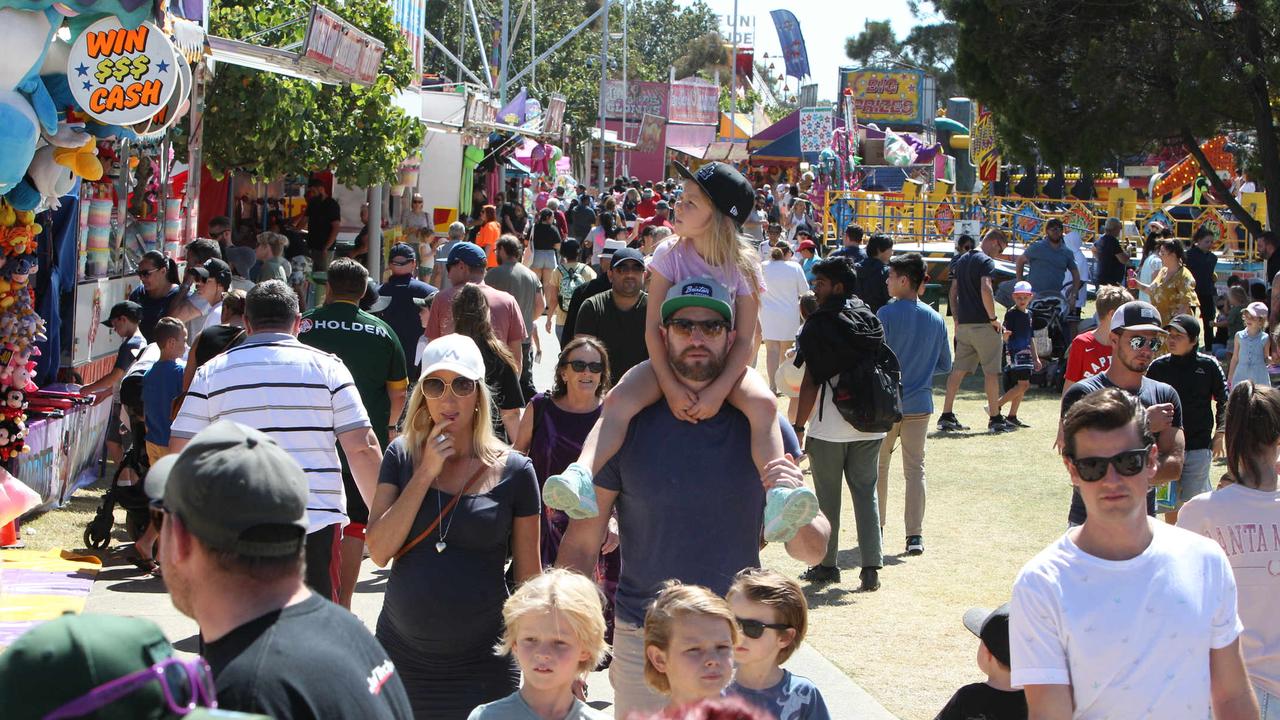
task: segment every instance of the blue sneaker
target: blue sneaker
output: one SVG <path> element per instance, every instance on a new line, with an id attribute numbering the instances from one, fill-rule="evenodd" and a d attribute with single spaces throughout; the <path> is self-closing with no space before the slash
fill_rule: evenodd
<path id="1" fill-rule="evenodd" d="M 814 492 L 807 487 L 791 488 L 774 487 L 767 494 L 764 515 L 764 539 L 770 542 L 787 542 L 795 536 L 799 529 L 811 522 L 819 512 L 818 500 Z"/>
<path id="2" fill-rule="evenodd" d="M 592 477 L 590 469 L 575 462 L 569 465 L 563 473 L 551 476 L 545 482 L 542 495 L 544 503 L 549 507 L 565 512 L 571 519 L 578 520 L 596 517 L 599 513 Z"/>

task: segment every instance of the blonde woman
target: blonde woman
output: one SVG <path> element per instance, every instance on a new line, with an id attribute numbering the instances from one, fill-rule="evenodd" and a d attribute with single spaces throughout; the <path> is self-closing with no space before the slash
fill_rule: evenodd
<path id="1" fill-rule="evenodd" d="M 423 373 L 409 403 L 404 433 L 388 446 L 371 510 L 366 541 L 374 562 L 384 567 L 394 558 L 376 634 L 400 674 L 416 717 L 464 720 L 475 707 L 510 695 L 519 685 L 519 672 L 509 657 L 496 657 L 491 649 L 503 638 L 502 608 L 508 594 L 504 568 L 509 554 L 517 584 L 539 574 L 539 486 L 530 460 L 497 441 L 487 416 L 491 399 L 484 382 L 485 362 L 474 340 L 454 333 L 430 342 L 423 354 Z"/>

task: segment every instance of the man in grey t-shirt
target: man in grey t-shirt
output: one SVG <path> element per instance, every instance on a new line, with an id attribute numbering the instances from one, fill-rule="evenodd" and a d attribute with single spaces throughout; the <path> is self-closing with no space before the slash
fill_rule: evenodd
<path id="1" fill-rule="evenodd" d="M 500 264 L 488 270 L 485 276 L 485 284 L 513 295 L 520 308 L 525 327 L 526 335 L 522 343 L 522 358 L 520 382 L 522 391 L 526 398 L 532 398 L 536 392 L 532 379 L 533 359 L 532 344 L 536 332 L 534 326 L 535 320 L 543 314 L 546 304 L 540 279 L 532 270 L 520 263 L 523 247 L 521 242 L 514 235 L 502 235 L 495 246 Z"/>
<path id="2" fill-rule="evenodd" d="M 644 684 L 643 622 L 646 608 L 667 579 L 703 585 L 723 595 L 737 571 L 758 565 L 766 489 L 775 486 L 798 487 L 804 484 L 798 466 L 788 457 L 771 462 L 762 479 L 751 457 L 749 422 L 740 412 L 726 403 L 715 416 L 692 425 L 676 419 L 664 399 L 640 412 L 633 420 L 622 447 L 594 479 L 599 512 L 594 518 L 572 521 L 560 547 L 556 564 L 588 574 L 594 569 L 609 519 L 615 506 L 620 535 L 627 538 L 616 600 L 616 617 L 610 677 L 615 697 L 615 717 L 660 710 L 668 700 Z M 662 335 L 672 369 L 695 392 L 711 384 L 722 371 L 735 334 L 726 320 L 729 305 L 713 296 L 727 297 L 727 292 L 679 295 L 679 285 L 663 304 L 678 303 L 682 307 L 667 314 Z M 789 555 L 809 565 L 817 564 L 825 553 L 830 526 L 821 513 L 785 545 Z"/>

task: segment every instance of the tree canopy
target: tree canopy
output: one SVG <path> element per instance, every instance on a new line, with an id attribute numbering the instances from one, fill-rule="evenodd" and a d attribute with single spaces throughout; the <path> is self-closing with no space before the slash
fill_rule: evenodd
<path id="1" fill-rule="evenodd" d="M 413 76 L 412 59 L 403 36 L 394 23 L 391 6 L 382 0 L 329 0 L 322 3 L 351 23 L 384 43 L 386 48 L 377 79 L 369 88 L 353 85 L 325 85 L 221 63 L 207 90 L 203 153 L 205 164 L 217 174 L 240 170 L 262 178 L 301 174 L 318 169 L 331 169 L 346 184 L 360 187 L 392 181 L 400 163 L 420 147 L 423 133 L 418 123 L 393 104 L 395 93 L 409 84 Z M 310 0 L 220 0 L 211 6 L 210 34 L 240 40 L 298 17 L 305 17 L 311 6 Z M 253 39 L 254 43 L 280 47 L 302 40 L 305 22 L 271 31 Z"/>
<path id="2" fill-rule="evenodd" d="M 1241 0 L 1231 3 L 1206 3 L 1199 0 L 1115 0 L 1105 3 L 1073 4 L 1043 0 L 939 0 L 935 3 L 959 29 L 956 69 L 970 96 L 990 106 L 997 117 L 1002 141 L 1013 154 L 1029 160 L 1037 155 L 1051 165 L 1072 164 L 1091 170 L 1173 139 L 1196 156 L 1210 181 L 1252 233 L 1261 229 L 1231 198 L 1226 185 L 1212 172 L 1198 145 L 1206 137 L 1236 129 L 1257 137 L 1255 163 L 1261 167 L 1265 185 L 1272 189 L 1268 202 L 1272 218 L 1280 208 L 1280 149 L 1277 144 L 1271 89 L 1280 78 L 1280 41 L 1274 29 L 1280 24 L 1280 0 Z"/>
<path id="3" fill-rule="evenodd" d="M 959 29 L 953 21 L 915 25 L 904 39 L 898 40 L 891 22 L 868 20 L 860 33 L 846 38 L 845 53 L 848 58 L 858 64 L 873 65 L 901 63 L 922 69 L 935 77 L 937 84 L 937 97 L 943 99 L 963 94 L 958 83 L 954 67 Z"/>

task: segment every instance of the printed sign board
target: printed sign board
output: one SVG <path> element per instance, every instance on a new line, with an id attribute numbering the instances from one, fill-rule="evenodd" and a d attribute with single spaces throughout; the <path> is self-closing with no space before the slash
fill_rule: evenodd
<path id="1" fill-rule="evenodd" d="M 370 35 L 359 30 L 328 9 L 315 5 L 312 9 L 302 53 L 302 57 L 324 67 L 329 68 L 359 84 L 368 85 L 375 81 L 384 51 L 383 43 Z"/>
<path id="2" fill-rule="evenodd" d="M 975 103 L 974 118 L 971 129 L 971 142 L 970 146 L 971 160 L 978 170 L 977 174 L 980 181 L 989 183 L 998 180 L 1001 161 L 997 141 L 994 120 L 990 109 L 979 103 Z"/>
<path id="3" fill-rule="evenodd" d="M 840 89 L 851 88 L 858 121 L 864 123 L 870 122 L 896 124 L 920 124 L 925 86 L 925 75 L 919 71 L 867 69 L 858 70 L 842 69 Z"/>
<path id="4" fill-rule="evenodd" d="M 153 24 L 145 22 L 135 29 L 125 29 L 113 15 L 93 23 L 73 43 L 68 58 L 67 73 L 73 98 L 90 116 L 106 124 L 128 126 L 151 118 L 164 108 L 180 83 L 176 49 L 167 36 Z"/>

